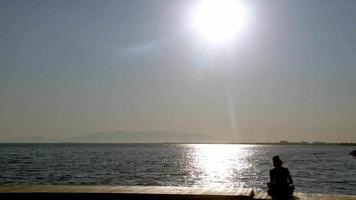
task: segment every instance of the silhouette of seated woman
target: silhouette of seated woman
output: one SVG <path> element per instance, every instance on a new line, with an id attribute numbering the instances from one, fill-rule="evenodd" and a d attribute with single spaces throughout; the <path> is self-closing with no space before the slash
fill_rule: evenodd
<path id="1" fill-rule="evenodd" d="M 272 200 L 287 200 L 292 199 L 293 192 L 294 190 L 293 181 L 290 174 L 288 169 L 281 166 L 284 164 L 278 155 L 273 157 L 273 164 L 274 168 L 269 172 L 270 176 L 270 181 L 268 184 L 268 193 L 271 197 L 272 195 Z"/>

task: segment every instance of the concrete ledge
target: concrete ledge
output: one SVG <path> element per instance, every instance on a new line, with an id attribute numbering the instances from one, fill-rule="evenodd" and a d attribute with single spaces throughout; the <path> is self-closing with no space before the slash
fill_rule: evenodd
<path id="1" fill-rule="evenodd" d="M 202 200 L 211 200 L 215 199 L 224 200 L 253 200 L 253 190 L 248 188 L 232 189 L 228 189 L 213 187 L 160 187 L 122 186 L 2 186 L 0 189 L 0 199 L 30 199 L 43 200 L 52 199 L 50 200 L 69 199 L 89 200 L 93 199 L 100 200 L 122 199 L 121 200 L 137 199 L 148 200 L 173 200 L 177 199 L 184 200 L 191 200 L 195 199 Z"/>
<path id="2" fill-rule="evenodd" d="M 141 200 L 221 200 L 251 200 L 255 199 L 264 200 L 270 200 L 271 198 L 263 191 L 254 191 L 248 188 L 236 188 L 236 189 L 217 187 L 173 187 L 143 186 L 0 186 L 0 200 L 10 199 L 33 200 L 31 199 L 40 200 L 113 200 L 111 199 L 128 200 L 134 199 Z M 294 200 L 356 200 L 356 195 L 343 195 L 321 194 L 295 193 Z"/>

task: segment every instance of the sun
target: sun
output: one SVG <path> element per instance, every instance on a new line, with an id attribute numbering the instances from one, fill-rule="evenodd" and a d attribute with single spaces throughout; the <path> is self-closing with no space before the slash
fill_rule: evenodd
<path id="1" fill-rule="evenodd" d="M 245 24 L 247 19 L 246 10 L 242 4 L 239 0 L 200 0 L 194 7 L 192 11 L 192 28 L 205 40 L 209 42 L 216 43 L 230 41 L 237 37 L 238 34 L 241 30 Z"/>

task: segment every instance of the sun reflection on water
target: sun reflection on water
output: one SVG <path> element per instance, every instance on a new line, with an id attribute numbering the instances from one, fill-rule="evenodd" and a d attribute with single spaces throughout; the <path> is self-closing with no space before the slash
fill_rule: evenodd
<path id="1" fill-rule="evenodd" d="M 251 163 L 249 163 L 247 157 L 251 154 L 246 146 L 240 146 L 225 144 L 197 144 L 193 146 L 193 161 L 195 166 L 200 172 L 200 177 L 197 185 L 201 185 L 209 187 L 243 187 L 243 185 L 238 185 L 240 184 L 238 180 L 243 176 L 242 172 L 247 168 L 251 168 Z"/>

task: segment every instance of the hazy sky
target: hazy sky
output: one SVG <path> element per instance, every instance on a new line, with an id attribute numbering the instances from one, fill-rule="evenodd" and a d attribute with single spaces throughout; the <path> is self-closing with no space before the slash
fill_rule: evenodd
<path id="1" fill-rule="evenodd" d="M 254 0 L 241 2 L 250 14 L 248 22 L 235 40 L 217 45 L 206 44 L 190 27 L 190 8 L 194 1 L 180 0 L 116 0 L 55 0 L 0 0 L 0 138 L 39 136 L 50 138 L 58 138 L 93 133 L 119 130 L 142 131 L 169 131 L 205 134 L 243 142 L 288 140 L 302 141 L 356 142 L 356 0 L 314 0 L 274 1 Z"/>

